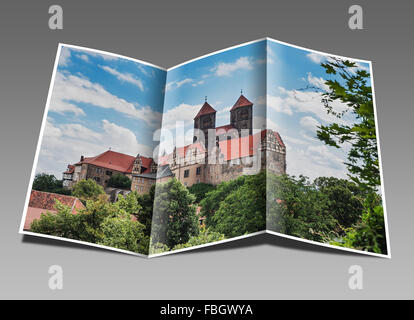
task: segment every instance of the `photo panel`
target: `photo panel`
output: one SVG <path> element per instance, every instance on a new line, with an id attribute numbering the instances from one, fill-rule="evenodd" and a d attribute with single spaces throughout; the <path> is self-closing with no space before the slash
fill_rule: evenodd
<path id="1" fill-rule="evenodd" d="M 160 129 L 162 118 L 166 70 L 144 62 L 101 51 L 74 46 L 60 44 L 58 50 L 40 135 L 20 232 L 26 234 L 49 237 L 113 249 L 123 252 L 148 255 L 152 208 L 147 199 L 147 194 L 155 182 L 156 161 L 153 154 L 157 143 L 153 138 L 154 132 Z"/>
<path id="2" fill-rule="evenodd" d="M 267 169 L 267 217 L 266 228 L 270 233 L 351 251 L 368 253 L 374 255 L 389 256 L 389 250 L 378 136 L 373 89 L 371 62 L 341 57 L 305 49 L 268 39 L 267 47 L 267 127 L 269 132 L 266 141 Z"/>
<path id="3" fill-rule="evenodd" d="M 169 69 L 167 76 L 157 180 L 154 196 L 153 222 L 151 232 L 150 255 L 159 255 L 236 239 L 264 232 L 266 228 L 266 174 L 262 169 L 265 164 L 261 149 L 262 136 L 266 126 L 266 40 L 259 40 L 208 55 Z"/>

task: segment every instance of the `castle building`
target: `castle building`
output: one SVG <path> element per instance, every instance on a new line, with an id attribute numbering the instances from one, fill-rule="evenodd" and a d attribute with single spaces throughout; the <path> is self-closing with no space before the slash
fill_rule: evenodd
<path id="1" fill-rule="evenodd" d="M 284 174 L 286 170 L 286 148 L 279 133 L 269 129 L 261 130 L 253 130 L 253 104 L 242 93 L 230 110 L 230 123 L 216 128 L 216 111 L 206 100 L 194 119 L 194 135 L 192 144 L 182 147 L 175 148 L 173 152 L 160 158 L 159 165 L 168 166 L 172 174 L 186 186 L 190 186 L 197 183 L 219 184 L 220 182 L 234 179 L 243 174 L 253 174 L 263 170 L 267 170 L 276 174 Z"/>
<path id="2" fill-rule="evenodd" d="M 253 104 L 242 93 L 230 110 L 230 123 L 216 128 L 216 111 L 206 100 L 194 119 L 194 127 L 193 144 L 181 147 L 175 147 L 172 153 L 159 157 L 158 164 L 152 159 L 138 155 L 135 157 L 109 150 L 95 157 L 86 158 L 82 156 L 78 163 L 68 166 L 68 170 L 64 172 L 64 184 L 70 188 L 78 181 L 82 179 L 93 179 L 99 184 L 106 187 L 109 179 L 113 174 L 118 173 L 128 176 L 132 181 L 131 190 L 140 193 L 147 193 L 155 182 L 164 182 L 174 176 L 188 187 L 197 183 L 217 184 L 237 178 L 241 175 L 258 173 L 262 170 L 267 170 L 276 174 L 284 174 L 286 170 L 286 148 L 279 133 L 269 129 L 259 130 L 253 130 Z"/>
<path id="3" fill-rule="evenodd" d="M 116 174 L 121 174 L 126 176 L 131 179 L 131 190 L 134 190 L 141 194 L 148 193 L 151 186 L 155 183 L 156 177 L 157 166 L 153 159 L 139 155 L 135 157 L 121 153 L 108 150 L 94 157 L 87 157 L 81 156 L 80 161 L 72 165 L 68 165 L 68 170 L 63 173 L 64 187 L 71 188 L 77 182 L 83 179 L 92 179 L 105 188 L 107 188 L 109 179 Z"/>

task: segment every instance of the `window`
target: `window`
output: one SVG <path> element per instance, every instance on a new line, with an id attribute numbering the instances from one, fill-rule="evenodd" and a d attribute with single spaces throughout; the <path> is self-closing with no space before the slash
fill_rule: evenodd
<path id="1" fill-rule="evenodd" d="M 106 175 L 111 176 L 112 175 L 112 171 L 107 170 L 106 173 Z"/>
<path id="2" fill-rule="evenodd" d="M 201 173 L 201 167 L 197 167 L 196 171 L 196 175 L 200 175 Z"/>
<path id="3" fill-rule="evenodd" d="M 94 180 L 99 183 L 100 181 L 100 177 L 94 177 Z"/>
<path id="4" fill-rule="evenodd" d="M 189 174 L 190 170 L 188 169 L 189 170 L 185 170 L 184 173 L 184 178 L 188 178 L 189 176 Z"/>

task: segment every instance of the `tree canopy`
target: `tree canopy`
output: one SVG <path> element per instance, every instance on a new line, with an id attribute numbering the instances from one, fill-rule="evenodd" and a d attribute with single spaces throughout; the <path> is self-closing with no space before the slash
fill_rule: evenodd
<path id="1" fill-rule="evenodd" d="M 72 195 L 79 198 L 81 200 L 85 203 L 88 200 L 97 200 L 98 198 L 101 194 L 105 194 L 103 187 L 96 183 L 94 180 L 90 179 L 84 179 L 82 180 L 81 180 L 75 184 L 72 190 Z"/>
<path id="2" fill-rule="evenodd" d="M 151 235 L 151 240 L 154 245 L 158 243 L 164 244 L 170 248 L 188 241 L 191 236 L 197 235 L 199 231 L 198 222 L 198 218 L 196 214 L 196 208 L 194 204 L 195 198 L 181 182 L 175 178 L 173 178 L 164 183 L 157 184 L 155 191 L 154 202 L 154 208 Z"/>
<path id="3" fill-rule="evenodd" d="M 35 175 L 35 177 L 32 185 L 32 189 L 34 190 L 47 192 L 61 194 L 70 195 L 72 191 L 65 189 L 64 189 L 62 180 L 58 180 L 53 174 L 41 173 Z"/>
<path id="4" fill-rule="evenodd" d="M 131 187 L 131 179 L 124 175 L 119 173 L 115 173 L 117 174 L 112 175 L 108 181 L 107 186 L 110 187 L 116 188 L 125 189 L 129 190 Z"/>
<path id="5" fill-rule="evenodd" d="M 119 196 L 118 202 L 114 203 L 108 202 L 106 197 L 100 196 L 95 200 L 87 200 L 85 209 L 76 214 L 72 214 L 71 208 L 56 201 L 55 209 L 57 213 L 47 212 L 41 215 L 41 218 L 33 221 L 31 225 L 31 230 L 35 232 L 100 244 L 143 254 L 148 254 L 149 238 L 144 232 L 145 226 L 139 222 L 133 219 L 133 215 L 137 214 L 141 208 L 133 194 L 130 194 L 125 197 Z"/>
<path id="6" fill-rule="evenodd" d="M 332 57 L 325 62 L 321 64 L 328 75 L 333 75 L 334 79 L 328 80 L 324 83 L 330 88 L 327 92 L 323 94 L 322 102 L 324 103 L 327 113 L 336 116 L 338 120 L 342 118 L 346 112 L 350 112 L 356 117 L 356 121 L 351 124 L 345 124 L 339 121 L 320 126 L 317 132 L 317 137 L 327 145 L 339 148 L 346 143 L 350 146 L 348 153 L 346 164 L 350 173 L 350 178 L 362 188 L 376 190 L 381 183 L 380 178 L 378 153 L 372 90 L 369 80 L 371 76 L 366 70 L 362 69 L 354 62 Z M 337 112 L 333 107 L 333 101 L 340 101 L 348 108 L 343 112 Z"/>
<path id="7" fill-rule="evenodd" d="M 198 184 L 194 184 L 188 188 L 190 192 L 191 193 L 196 196 L 195 202 L 198 203 L 203 199 L 204 199 L 207 193 L 215 189 L 215 186 L 211 184 L 203 183 L 196 183 Z"/>

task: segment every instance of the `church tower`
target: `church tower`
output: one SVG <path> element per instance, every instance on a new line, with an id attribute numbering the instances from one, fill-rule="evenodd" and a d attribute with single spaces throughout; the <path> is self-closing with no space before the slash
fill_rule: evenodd
<path id="1" fill-rule="evenodd" d="M 216 110 L 207 103 L 207 97 L 204 104 L 197 114 L 194 119 L 194 129 L 198 129 L 202 131 L 204 133 L 205 145 L 205 146 L 208 151 L 208 130 L 211 129 L 215 129 L 216 125 Z M 198 142 L 196 141 L 201 140 L 197 137 L 196 133 L 194 133 L 193 142 Z"/>
<path id="2" fill-rule="evenodd" d="M 252 108 L 253 104 L 245 97 L 244 97 L 242 93 L 230 111 L 230 122 L 232 126 L 238 130 L 240 137 L 241 135 L 241 129 L 249 129 L 249 135 L 252 135 L 253 123 L 252 125 L 253 119 L 253 112 Z"/>

